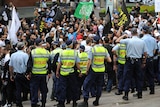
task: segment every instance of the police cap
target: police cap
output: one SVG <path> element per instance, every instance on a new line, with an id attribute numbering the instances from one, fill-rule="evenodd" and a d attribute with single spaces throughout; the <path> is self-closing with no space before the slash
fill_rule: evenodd
<path id="1" fill-rule="evenodd" d="M 85 50 L 85 46 L 83 45 L 81 45 L 80 48 L 80 50 Z"/>
<path id="2" fill-rule="evenodd" d="M 94 36 L 93 38 L 93 42 L 98 42 L 100 39 L 100 37 L 98 36 Z"/>
<path id="3" fill-rule="evenodd" d="M 71 45 L 72 44 L 73 44 L 72 40 L 67 40 L 66 43 L 67 46 Z"/>

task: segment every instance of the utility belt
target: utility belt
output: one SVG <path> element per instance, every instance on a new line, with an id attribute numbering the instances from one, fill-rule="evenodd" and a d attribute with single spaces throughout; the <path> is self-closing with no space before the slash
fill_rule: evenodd
<path id="1" fill-rule="evenodd" d="M 14 72 L 15 77 L 16 75 L 20 75 L 25 76 L 27 74 L 25 73 L 20 73 Z"/>
<path id="2" fill-rule="evenodd" d="M 153 57 L 147 56 L 147 59 L 153 59 L 155 57 L 151 56 Z"/>
<path id="3" fill-rule="evenodd" d="M 147 57 L 146 61 L 148 62 L 152 62 L 154 59 L 154 57 Z"/>
<path id="4" fill-rule="evenodd" d="M 126 59 L 127 61 L 131 61 L 132 64 L 134 64 L 134 63 L 142 60 L 142 58 L 137 58 L 127 57 Z"/>

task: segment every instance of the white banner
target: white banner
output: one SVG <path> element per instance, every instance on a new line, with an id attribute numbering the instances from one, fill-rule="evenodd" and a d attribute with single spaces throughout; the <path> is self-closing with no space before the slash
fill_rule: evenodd
<path id="1" fill-rule="evenodd" d="M 11 25 L 9 29 L 9 34 L 7 38 L 8 39 L 12 41 L 10 42 L 14 45 L 18 42 L 17 35 L 16 34 L 18 30 L 21 25 L 21 23 L 18 17 L 16 12 L 15 7 L 13 7 L 12 14 L 12 20 Z"/>
<path id="2" fill-rule="evenodd" d="M 155 12 L 160 12 L 160 0 L 155 0 Z"/>
<path id="3" fill-rule="evenodd" d="M 141 2 L 141 0 L 129 0 L 129 2 Z"/>

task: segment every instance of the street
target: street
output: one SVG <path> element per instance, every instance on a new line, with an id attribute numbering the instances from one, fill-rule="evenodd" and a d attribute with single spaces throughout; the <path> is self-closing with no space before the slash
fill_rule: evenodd
<path id="1" fill-rule="evenodd" d="M 118 89 L 114 89 L 109 93 L 108 93 L 105 91 L 103 91 L 102 96 L 100 99 L 100 105 L 97 107 L 160 107 L 160 86 L 157 86 L 156 84 L 155 90 L 155 94 L 153 95 L 149 95 L 149 88 L 148 91 L 143 91 L 143 98 L 141 99 L 137 99 L 135 96 L 134 98 L 132 93 L 129 94 L 129 99 L 128 101 L 124 101 L 122 98 L 123 95 L 118 96 L 114 94 L 117 90 Z M 50 97 L 52 86 L 52 79 L 50 79 L 48 83 L 49 91 L 47 99 L 47 102 L 46 107 L 55 107 L 53 106 L 57 104 L 57 102 L 55 101 L 50 101 Z M 26 101 L 24 102 L 23 103 L 24 107 L 30 107 L 30 101 Z M 94 100 L 94 98 L 90 98 L 89 101 L 89 107 L 95 107 L 92 104 L 92 103 Z M 67 105 L 65 106 L 67 107 L 72 107 L 72 103 Z M 77 102 L 82 102 L 83 100 L 83 99 L 82 97 L 80 101 Z M 12 107 L 15 107 L 15 103 L 14 106 Z"/>

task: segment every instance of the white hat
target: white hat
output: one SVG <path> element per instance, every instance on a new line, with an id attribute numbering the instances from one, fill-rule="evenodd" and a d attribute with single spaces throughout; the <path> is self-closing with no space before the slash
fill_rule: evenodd
<path id="1" fill-rule="evenodd" d="M 59 27 L 58 30 L 62 30 L 62 27 Z"/>
<path id="2" fill-rule="evenodd" d="M 156 37 L 160 36 L 160 33 L 159 32 L 155 32 L 157 33 L 154 33 L 155 37 Z"/>

